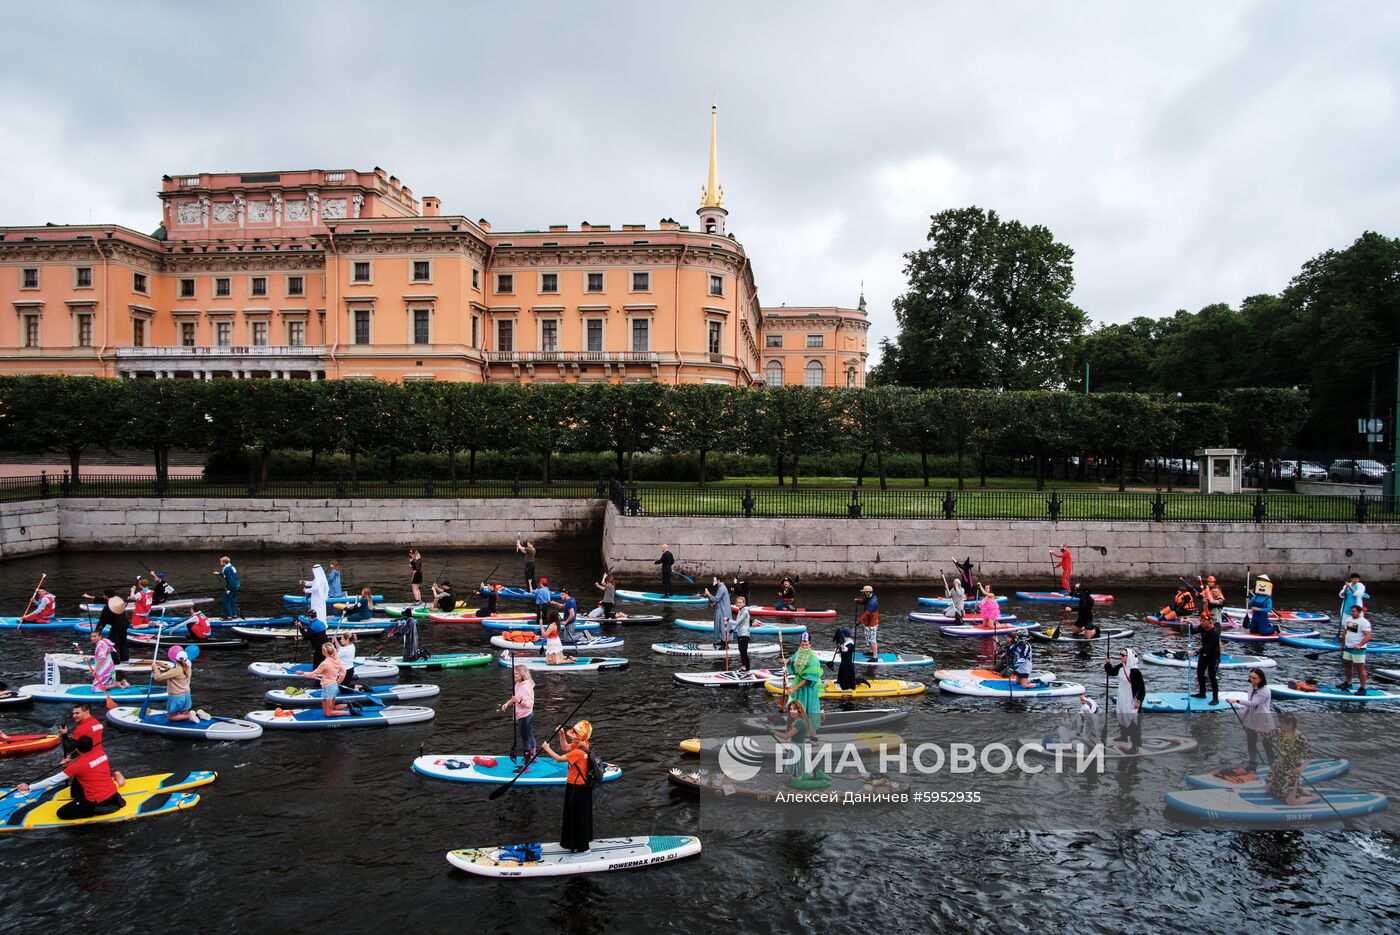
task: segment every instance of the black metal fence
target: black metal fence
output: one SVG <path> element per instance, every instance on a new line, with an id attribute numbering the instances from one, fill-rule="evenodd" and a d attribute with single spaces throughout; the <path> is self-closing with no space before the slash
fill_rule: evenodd
<path id="1" fill-rule="evenodd" d="M 341 499 L 354 498 L 467 498 L 608 499 L 627 515 L 825 518 L 851 519 L 884 518 L 1038 520 L 1125 520 L 1159 522 L 1284 523 L 1293 522 L 1400 523 L 1396 499 L 1371 495 L 1327 496 L 1250 492 L 1234 495 L 1192 493 L 981 489 L 956 490 L 915 487 L 760 487 L 624 484 L 612 479 L 505 480 L 387 479 L 308 478 L 271 480 L 264 485 L 255 477 L 229 478 L 171 477 L 163 481 L 152 475 L 84 474 L 79 485 L 63 474 L 0 478 L 0 502 L 50 498 L 227 497 Z"/>

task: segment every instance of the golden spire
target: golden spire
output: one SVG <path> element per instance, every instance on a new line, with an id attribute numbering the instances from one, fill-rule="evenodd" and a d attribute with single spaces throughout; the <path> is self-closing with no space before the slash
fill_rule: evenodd
<path id="1" fill-rule="evenodd" d="M 711 132 L 708 179 L 707 185 L 702 194 L 700 208 L 723 208 L 723 191 L 717 180 L 717 106 L 712 104 L 711 123 Z"/>

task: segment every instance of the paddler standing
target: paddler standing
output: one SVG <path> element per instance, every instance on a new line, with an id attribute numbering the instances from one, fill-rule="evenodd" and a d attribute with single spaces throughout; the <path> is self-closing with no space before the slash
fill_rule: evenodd
<path id="1" fill-rule="evenodd" d="M 719 649 L 725 645 L 727 633 L 732 621 L 732 611 L 729 591 L 725 583 L 716 574 L 712 579 L 713 594 L 707 587 L 703 592 L 712 610 L 713 634 L 713 647 Z"/>
<path id="2" fill-rule="evenodd" d="M 1098 628 L 1093 619 L 1094 607 L 1094 599 L 1090 588 L 1084 582 L 1077 583 L 1071 593 L 1076 599 L 1076 618 L 1072 626 L 1072 633 L 1077 636 L 1085 636 L 1094 637 L 1098 635 Z"/>
<path id="3" fill-rule="evenodd" d="M 1360 686 L 1355 693 L 1364 696 L 1367 691 L 1366 649 L 1371 637 L 1372 629 L 1371 623 L 1363 614 L 1364 608 L 1358 604 L 1353 604 L 1345 621 L 1342 641 L 1343 647 L 1342 655 L 1345 681 L 1341 688 L 1350 691 L 1353 668 L 1358 672 Z"/>
<path id="4" fill-rule="evenodd" d="M 945 596 L 948 602 L 948 614 L 956 624 L 962 624 L 965 612 L 965 602 L 967 595 L 961 577 L 955 577 L 950 586 L 945 587 Z"/>
<path id="5" fill-rule="evenodd" d="M 589 760 L 591 756 L 592 724 L 586 720 L 581 720 L 573 726 L 562 731 L 561 752 L 556 753 L 547 741 L 541 744 L 541 750 L 554 761 L 567 763 L 563 821 L 559 846 L 575 854 L 586 854 L 590 851 L 593 828 L 592 788 L 589 783 Z"/>
<path id="6" fill-rule="evenodd" d="M 1272 593 L 1273 585 L 1268 575 L 1260 574 L 1246 608 L 1249 617 L 1248 628 L 1250 633 L 1258 635 L 1272 635 L 1275 631 L 1271 618 L 1273 609 Z"/>
<path id="7" fill-rule="evenodd" d="M 751 623 L 751 616 L 745 597 L 739 596 L 734 602 L 734 617 L 730 624 L 728 635 L 732 636 L 737 643 L 740 655 L 741 671 L 748 672 L 750 664 L 748 647 L 750 643 Z"/>
<path id="8" fill-rule="evenodd" d="M 1199 698 L 1206 698 L 1206 681 L 1210 681 L 1211 693 L 1209 704 L 1213 706 L 1219 704 L 1218 671 L 1221 659 L 1220 628 L 1208 611 L 1203 611 L 1198 623 L 1189 625 L 1190 632 L 1201 637 L 1201 645 L 1196 657 L 1196 670 L 1197 691 L 1190 697 Z"/>
<path id="9" fill-rule="evenodd" d="M 239 617 L 237 598 L 240 582 L 238 573 L 229 556 L 220 556 L 220 569 L 217 573 L 224 583 L 225 592 L 223 601 L 224 619 L 231 619 Z"/>
<path id="10" fill-rule="evenodd" d="M 661 582 L 660 581 L 661 593 L 664 597 L 672 597 L 672 568 L 675 561 L 674 556 L 669 549 L 669 545 L 662 543 L 660 557 L 652 564 L 660 566 Z"/>
<path id="11" fill-rule="evenodd" d="M 1359 574 L 1352 572 L 1338 594 L 1343 601 L 1338 619 L 1344 622 L 1349 618 L 1352 606 L 1363 605 L 1365 600 L 1368 596 L 1365 586 Z"/>
<path id="12" fill-rule="evenodd" d="M 1058 550 L 1051 550 L 1050 554 L 1057 559 L 1057 565 L 1060 570 L 1060 590 L 1067 595 L 1070 591 L 1073 562 L 1071 552 L 1067 544 L 1062 544 Z"/>
<path id="13" fill-rule="evenodd" d="M 1209 575 L 1205 580 L 1201 589 L 1201 595 L 1205 610 L 1209 612 L 1217 628 L 1223 625 L 1225 598 L 1223 591 L 1220 587 L 1215 576 Z"/>
<path id="14" fill-rule="evenodd" d="M 809 631 L 804 630 L 801 636 L 799 649 L 789 658 L 787 666 L 789 677 L 785 692 L 802 705 L 814 730 L 820 728 L 820 695 L 822 684 L 822 668 L 819 660 L 811 648 Z"/>
<path id="15" fill-rule="evenodd" d="M 878 599 L 874 593 L 873 586 L 867 585 L 861 589 L 861 593 L 854 600 L 863 604 L 857 621 L 863 629 L 867 653 L 872 660 L 878 661 L 879 657 L 878 634 L 879 620 Z"/>
<path id="16" fill-rule="evenodd" d="M 310 580 L 300 582 L 307 594 L 308 605 L 315 613 L 317 618 L 324 622 L 328 620 L 328 610 L 329 584 L 323 567 L 319 563 L 312 565 L 312 576 Z"/>
<path id="17" fill-rule="evenodd" d="M 537 550 L 533 540 L 528 538 L 522 543 L 517 537 L 516 544 L 516 551 L 524 555 L 524 575 L 527 589 L 531 590 L 535 589 L 536 562 Z"/>
<path id="18" fill-rule="evenodd" d="M 835 654 L 838 660 L 836 680 L 838 687 L 845 691 L 849 691 L 855 688 L 857 684 L 854 662 L 855 640 L 851 630 L 845 627 L 839 627 L 834 634 Z"/>
<path id="19" fill-rule="evenodd" d="M 1120 725 L 1119 740 L 1127 740 L 1127 746 L 1117 745 L 1129 753 L 1135 753 L 1141 745 L 1141 707 L 1146 697 L 1145 681 L 1138 665 L 1135 652 L 1127 647 L 1120 651 L 1119 662 L 1106 661 L 1104 667 L 1109 676 L 1117 675 L 1116 713 Z"/>

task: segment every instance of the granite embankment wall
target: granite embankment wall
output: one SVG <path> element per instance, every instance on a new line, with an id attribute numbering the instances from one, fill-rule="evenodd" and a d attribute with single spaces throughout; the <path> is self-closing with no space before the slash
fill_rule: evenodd
<path id="1" fill-rule="evenodd" d="M 616 574 L 653 577 L 660 542 L 668 543 L 681 570 L 694 577 L 740 570 L 754 578 L 772 578 L 787 574 L 842 581 L 907 579 L 937 582 L 941 570 L 952 572 L 952 558 L 972 557 L 982 578 L 994 582 L 1051 581 L 1051 550 L 1066 542 L 1074 552 L 1076 577 L 1105 582 L 1154 582 L 1211 572 L 1238 581 L 1250 569 L 1297 581 L 1339 582 L 1350 569 L 1362 572 L 1368 582 L 1400 581 L 1400 526 L 1375 524 L 1252 524 L 969 520 L 669 518 L 621 515 L 608 503 L 603 549 Z"/>
<path id="2" fill-rule="evenodd" d="M 329 546 L 362 547 L 417 544 L 424 546 L 463 548 L 512 547 L 518 534 L 544 540 L 600 535 L 605 500 L 493 499 L 379 500 L 133 498 L 129 499 L 57 499 L 0 504 L 0 558 L 43 552 L 58 548 L 93 549 L 109 547 L 247 549 Z"/>

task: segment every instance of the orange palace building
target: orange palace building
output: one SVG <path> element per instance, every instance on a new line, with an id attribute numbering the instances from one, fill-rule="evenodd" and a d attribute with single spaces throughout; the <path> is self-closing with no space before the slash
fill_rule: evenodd
<path id="1" fill-rule="evenodd" d="M 126 378 L 270 377 L 314 379 L 711 382 L 728 384 L 865 385 L 866 308 L 761 309 L 751 261 L 740 243 L 725 231 L 726 212 L 716 170 L 715 116 L 712 111 L 709 175 L 694 228 L 665 218 L 656 225 L 560 224 L 541 231 L 495 232 L 487 221 L 442 214 L 438 198 L 421 197 L 382 169 L 189 174 L 163 177 L 161 227 L 151 236 L 116 225 L 0 227 L 0 373 L 64 373 Z"/>

